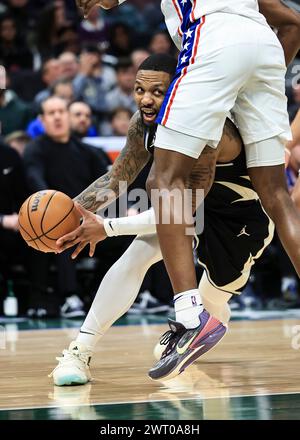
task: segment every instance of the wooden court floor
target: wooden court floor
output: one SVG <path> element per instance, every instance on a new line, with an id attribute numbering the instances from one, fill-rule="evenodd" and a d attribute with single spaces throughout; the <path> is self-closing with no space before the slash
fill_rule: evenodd
<path id="1" fill-rule="evenodd" d="M 155 382 L 148 379 L 147 372 L 154 362 L 152 350 L 159 337 L 167 328 L 163 325 L 140 325 L 114 326 L 100 342 L 91 366 L 93 382 L 84 386 L 70 387 L 54 387 L 48 375 L 57 363 L 55 359 L 76 335 L 78 330 L 73 328 L 67 328 L 21 331 L 8 329 L 6 333 L 6 348 L 0 350 L 0 419 L 85 419 L 167 420 L 240 419 L 300 419 L 300 328 L 298 319 L 235 321 L 230 323 L 229 333 L 216 348 L 201 358 L 181 375 L 169 381 Z"/>

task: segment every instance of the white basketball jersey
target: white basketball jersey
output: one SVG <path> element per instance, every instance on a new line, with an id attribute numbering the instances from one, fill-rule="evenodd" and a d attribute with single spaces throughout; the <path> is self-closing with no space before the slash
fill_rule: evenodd
<path id="1" fill-rule="evenodd" d="M 165 17 L 165 22 L 171 37 L 178 48 L 180 49 L 181 41 L 181 33 L 180 28 L 184 27 L 187 21 L 193 22 L 203 16 L 218 12 L 239 15 L 250 18 L 265 25 L 267 24 L 264 16 L 259 13 L 258 3 L 257 0 L 162 0 L 161 5 L 162 11 Z"/>

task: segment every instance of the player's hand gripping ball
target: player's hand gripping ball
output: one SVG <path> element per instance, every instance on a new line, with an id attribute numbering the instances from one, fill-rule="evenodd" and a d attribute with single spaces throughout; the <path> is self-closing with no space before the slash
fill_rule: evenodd
<path id="1" fill-rule="evenodd" d="M 78 212 L 75 208 L 73 200 L 62 192 L 51 190 L 44 190 L 33 194 L 23 203 L 19 212 L 19 217 L 20 233 L 27 244 L 37 250 L 44 252 L 57 252 L 56 241 L 61 237 L 77 228 L 80 224 L 80 216 Z"/>

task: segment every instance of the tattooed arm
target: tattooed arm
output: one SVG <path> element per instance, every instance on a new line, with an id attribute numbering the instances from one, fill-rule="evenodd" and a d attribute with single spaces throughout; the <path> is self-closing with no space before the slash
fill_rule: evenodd
<path id="1" fill-rule="evenodd" d="M 78 196 L 74 200 L 86 209 L 94 212 L 101 208 L 103 208 L 118 198 L 122 191 L 119 187 L 119 182 L 124 181 L 129 185 L 134 181 L 137 176 L 149 160 L 151 154 L 144 149 L 144 132 L 142 122 L 138 112 L 132 117 L 128 132 L 126 144 L 109 172 L 102 176 L 94 182 Z"/>
<path id="2" fill-rule="evenodd" d="M 283 47 L 287 66 L 291 62 L 292 62 L 300 48 L 300 14 L 287 6 L 280 0 L 258 0 L 260 11 L 265 17 L 269 25 L 278 29 L 278 33 L 277 35 Z"/>
<path id="3" fill-rule="evenodd" d="M 150 158 L 150 154 L 144 147 L 144 128 L 138 111 L 136 113 L 131 119 L 127 137 L 126 145 L 114 163 L 110 171 L 98 179 L 79 195 L 74 200 L 76 208 L 83 220 L 82 224 L 73 231 L 58 239 L 56 243 L 58 252 L 61 252 L 77 244 L 77 247 L 73 253 L 71 258 L 76 258 L 77 256 L 86 245 L 90 244 L 90 257 L 94 254 L 96 244 L 106 238 L 106 234 L 103 223 L 103 219 L 99 215 L 94 215 L 91 211 L 96 211 L 100 208 L 103 208 L 120 196 L 119 181 L 125 181 L 129 184 L 133 182 Z"/>

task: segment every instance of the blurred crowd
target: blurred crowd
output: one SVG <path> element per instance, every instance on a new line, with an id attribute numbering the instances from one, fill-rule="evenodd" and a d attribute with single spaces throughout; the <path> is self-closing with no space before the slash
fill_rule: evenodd
<path id="1" fill-rule="evenodd" d="M 137 108 L 132 95 L 135 77 L 139 64 L 152 53 L 167 53 L 176 56 L 177 52 L 168 35 L 160 8 L 160 0 L 134 0 L 110 11 L 94 8 L 85 21 L 76 8 L 75 0 L 0 0 L 0 63 L 6 70 L 0 70 L 0 119 L 1 123 L 0 158 L 0 300 L 5 297 L 11 284 L 21 301 L 21 313 L 30 317 L 61 316 L 66 318 L 81 317 L 91 302 L 98 285 L 107 270 L 131 242 L 130 238 L 117 238 L 106 241 L 99 245 L 94 259 L 88 259 L 85 253 L 75 264 L 70 258 L 70 253 L 55 255 L 42 254 L 31 249 L 20 239 L 17 213 L 23 201 L 33 192 L 48 188 L 60 190 L 72 197 L 78 194 L 97 178 L 108 170 L 112 160 L 103 149 L 89 146 L 89 138 L 105 136 L 126 136 L 130 119 Z M 275 308 L 279 306 L 291 307 L 299 305 L 299 280 L 276 237 L 256 267 L 243 297 L 236 299 L 232 307 L 240 308 L 245 306 Z M 166 311 L 171 300 L 171 287 L 162 262 L 150 269 L 142 288 L 142 294 L 132 313 L 139 313 L 143 308 L 149 312 L 161 304 L 161 311 Z M 290 68 L 287 78 L 287 91 L 290 117 L 292 122 L 300 106 L 300 81 L 295 81 L 295 71 Z M 300 147 L 293 150 L 287 173 L 287 180 L 290 188 L 294 187 L 300 165 Z M 144 180 L 140 178 L 136 185 L 143 186 Z M 296 60 L 293 67 L 300 64 L 300 59 Z"/>

